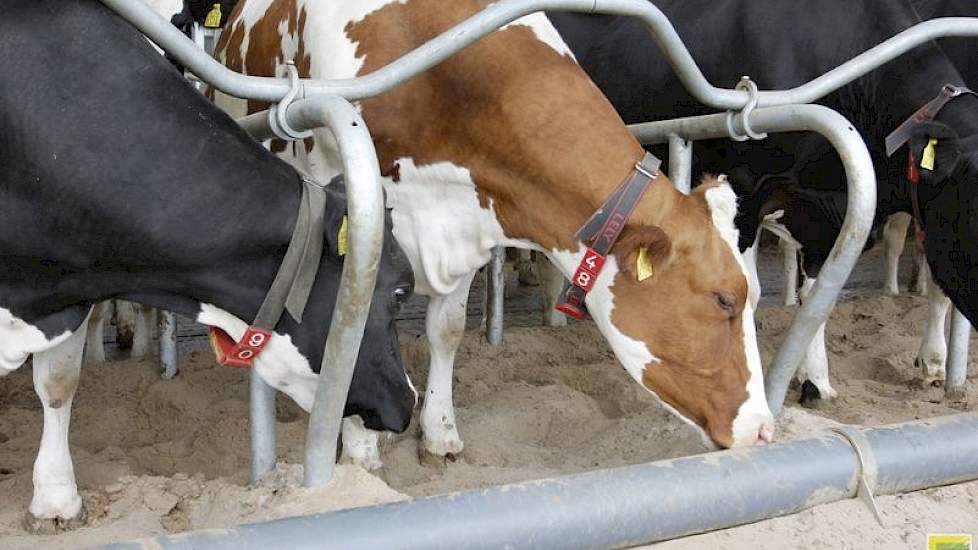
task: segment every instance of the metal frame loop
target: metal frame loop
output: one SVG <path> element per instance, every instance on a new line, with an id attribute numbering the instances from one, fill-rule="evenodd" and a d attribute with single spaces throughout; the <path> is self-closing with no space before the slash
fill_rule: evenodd
<path id="1" fill-rule="evenodd" d="M 269 124 L 273 133 L 280 139 L 287 141 L 303 140 L 314 135 L 312 130 L 298 131 L 291 127 L 287 120 L 286 113 L 289 106 L 297 97 L 302 87 L 298 72 L 293 61 L 288 61 L 285 66 L 290 83 L 290 89 L 282 99 L 268 110 Z"/>
<path id="2" fill-rule="evenodd" d="M 841 425 L 829 428 L 830 431 L 840 435 L 851 445 L 856 454 L 859 465 L 857 485 L 857 495 L 870 509 L 880 526 L 885 527 L 882 515 L 876 502 L 873 488 L 877 485 L 878 475 L 878 469 L 876 460 L 869 443 L 862 431 L 852 426 Z"/>
<path id="3" fill-rule="evenodd" d="M 756 140 L 766 139 L 768 137 L 767 133 L 759 133 L 754 131 L 750 123 L 750 116 L 753 111 L 758 105 L 758 97 L 759 91 L 756 83 L 751 80 L 749 76 L 742 76 L 740 80 L 735 87 L 736 90 L 748 91 L 749 99 L 747 103 L 739 113 L 735 111 L 727 111 L 726 125 L 729 136 L 731 140 L 741 142 L 751 139 Z M 739 132 L 735 127 L 734 119 L 737 114 L 741 115 L 740 124 L 742 132 Z"/>

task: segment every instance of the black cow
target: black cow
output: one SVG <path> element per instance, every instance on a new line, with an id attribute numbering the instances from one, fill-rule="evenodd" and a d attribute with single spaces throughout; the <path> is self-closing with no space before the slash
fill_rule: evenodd
<path id="1" fill-rule="evenodd" d="M 706 77 L 714 84 L 732 86 L 743 75 L 750 75 L 762 89 L 786 89 L 801 85 L 921 20 L 909 0 L 886 2 L 827 0 L 805 7 L 789 2 L 752 2 L 748 0 L 665 0 L 656 2 L 684 38 Z M 978 319 L 978 203 L 973 180 L 978 167 L 978 98 L 964 96 L 948 104 L 934 122 L 919 126 L 908 146 L 918 154 L 932 136 L 938 138 L 936 171 L 921 170 L 920 200 L 928 261 L 935 281 L 973 323 Z M 708 113 L 712 111 L 688 95 L 641 22 L 622 17 L 548 13 L 581 64 L 629 123 Z M 963 78 L 939 46 L 930 42 L 820 100 L 845 115 L 865 138 L 879 176 L 877 223 L 896 212 L 912 212 L 904 176 L 907 160 L 907 146 L 888 158 L 884 150 L 884 137 L 939 92 L 944 83 L 964 84 Z M 772 136 L 764 147 L 720 141 L 696 143 L 700 163 L 714 170 L 730 172 L 735 188 L 749 191 L 760 177 L 770 174 L 788 175 L 803 188 L 844 194 L 844 172 L 838 157 L 822 137 L 781 134 Z M 806 259 L 825 256 L 832 240 L 823 238 L 804 244 Z M 753 242 L 757 219 L 742 223 L 741 247 Z M 823 395 L 833 395 L 826 373 L 814 382 Z M 808 262 L 809 275 L 816 274 L 821 262 Z"/>
<path id="2" fill-rule="evenodd" d="M 297 170 L 270 154 L 192 87 L 135 30 L 97 1 L 7 0 L 0 23 L 0 123 L 0 375 L 7 374 L 33 354 L 34 382 L 44 409 L 45 427 L 34 473 L 35 493 L 29 510 L 35 517 L 68 520 L 82 510 L 66 442 L 71 401 L 76 388 L 88 315 L 94 303 L 117 297 L 174 311 L 238 337 L 255 315 L 283 258 L 296 220 L 302 184 Z M 401 363 L 394 323 L 395 312 L 414 286 L 411 269 L 387 227 L 378 280 L 346 412 L 360 415 L 372 429 L 403 431 L 409 423 L 416 397 Z M 306 409 L 310 408 L 342 268 L 336 240 L 346 203 L 341 186 L 328 188 L 325 247 L 302 323 L 284 313 L 266 350 L 254 361 L 260 375 Z"/>

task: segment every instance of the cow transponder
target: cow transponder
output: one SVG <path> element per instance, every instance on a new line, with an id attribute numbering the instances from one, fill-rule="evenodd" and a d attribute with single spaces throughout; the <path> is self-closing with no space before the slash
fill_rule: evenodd
<path id="1" fill-rule="evenodd" d="M 251 325 L 245 332 L 240 342 L 235 343 L 227 333 L 220 329 L 211 326 L 209 333 L 211 344 L 217 360 L 220 365 L 241 368 L 251 367 L 254 359 L 261 353 L 271 338 L 272 332 Z"/>

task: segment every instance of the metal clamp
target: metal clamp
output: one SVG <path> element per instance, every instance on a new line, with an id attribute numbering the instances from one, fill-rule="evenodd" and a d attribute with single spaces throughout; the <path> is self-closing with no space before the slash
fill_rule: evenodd
<path id="1" fill-rule="evenodd" d="M 880 526 L 885 527 L 881 513 L 877 505 L 872 487 L 876 485 L 878 470 L 876 462 L 867 439 L 862 432 L 850 426 L 833 426 L 830 430 L 843 436 L 855 451 L 859 464 L 857 495 L 871 510 Z"/>
<path id="2" fill-rule="evenodd" d="M 303 140 L 314 135 L 311 130 L 301 131 L 297 131 L 289 125 L 286 114 L 289 106 L 297 97 L 301 88 L 301 83 L 297 69 L 293 61 L 289 61 L 286 65 L 287 75 L 290 81 L 290 88 L 286 95 L 275 105 L 268 110 L 269 125 L 273 133 L 280 139 L 287 141 Z"/>
<path id="3" fill-rule="evenodd" d="M 756 84 L 747 76 L 743 76 L 734 89 L 747 91 L 749 95 L 749 99 L 747 103 L 739 113 L 741 116 L 741 127 L 744 132 L 738 132 L 734 123 L 734 119 L 738 112 L 734 111 L 727 111 L 726 118 L 726 125 L 728 134 L 731 140 L 742 142 L 750 139 L 759 140 L 765 139 L 768 137 L 767 133 L 759 133 L 754 131 L 750 124 L 750 116 L 753 111 L 758 105 L 758 89 Z"/>

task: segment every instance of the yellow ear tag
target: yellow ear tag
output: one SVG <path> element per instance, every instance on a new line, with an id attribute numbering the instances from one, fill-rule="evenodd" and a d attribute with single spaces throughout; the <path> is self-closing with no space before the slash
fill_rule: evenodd
<path id="1" fill-rule="evenodd" d="M 637 280 L 641 282 L 653 276 L 654 272 L 653 265 L 649 256 L 647 248 L 643 247 L 638 250 L 636 262 Z"/>
<path id="2" fill-rule="evenodd" d="M 220 24 L 222 15 L 221 10 L 221 5 L 218 3 L 214 3 L 212 10 L 209 11 L 205 19 L 204 26 L 208 28 L 216 28 L 220 27 Z"/>
<path id="3" fill-rule="evenodd" d="M 926 146 L 923 151 L 920 167 L 927 170 L 933 171 L 935 166 L 936 146 L 939 141 L 935 138 L 930 138 Z"/>
<path id="4" fill-rule="evenodd" d="M 347 253 L 348 231 L 348 221 L 347 216 L 344 215 L 342 219 L 340 228 L 337 235 L 337 247 L 339 256 L 343 256 Z"/>

